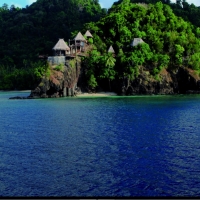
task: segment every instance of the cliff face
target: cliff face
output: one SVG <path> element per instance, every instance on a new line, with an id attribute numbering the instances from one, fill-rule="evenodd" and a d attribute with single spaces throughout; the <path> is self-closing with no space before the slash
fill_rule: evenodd
<path id="1" fill-rule="evenodd" d="M 57 65 L 50 66 L 50 75 L 47 75 L 43 77 L 40 83 L 35 89 L 31 91 L 30 97 L 39 97 L 43 98 L 58 97 L 69 96 L 73 96 L 78 92 L 77 83 L 79 78 L 81 66 L 81 62 L 80 59 L 73 59 L 71 60 L 66 60 L 65 65 L 59 66 L 55 66 Z"/>
<path id="2" fill-rule="evenodd" d="M 191 93 L 195 94 L 200 93 L 200 76 L 196 75 L 194 71 L 188 68 L 179 67 L 177 71 L 166 71 L 168 70 L 164 69 L 161 71 L 159 80 L 157 80 L 151 76 L 148 70 L 147 70 L 143 67 L 141 67 L 139 76 L 132 81 L 129 81 L 126 79 L 123 80 L 118 88 L 116 88 L 117 92 L 121 95 L 126 95 L 147 94 L 151 95 L 152 94 L 187 94 Z"/>
<path id="3" fill-rule="evenodd" d="M 118 80 L 114 85 L 113 89 L 120 95 L 141 95 L 164 94 L 200 94 L 200 77 L 196 74 L 194 70 L 188 68 L 180 67 L 175 71 L 168 71 L 165 69 L 162 70 L 157 81 L 149 72 L 149 70 L 144 67 L 140 67 L 139 76 L 131 81 L 127 79 L 122 80 Z M 84 71 L 81 67 L 81 63 L 80 59 L 78 60 L 75 59 L 71 60 L 67 60 L 60 70 L 57 69 L 57 66 L 51 66 L 50 75 L 43 78 L 40 83 L 31 93 L 30 98 L 34 98 L 36 97 L 43 98 L 58 97 L 69 96 L 73 96 L 83 91 L 87 91 L 87 85 L 85 85 Z"/>

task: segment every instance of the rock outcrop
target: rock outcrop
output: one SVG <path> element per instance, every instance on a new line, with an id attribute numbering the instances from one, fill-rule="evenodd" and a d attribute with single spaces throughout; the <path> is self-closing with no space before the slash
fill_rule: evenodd
<path id="1" fill-rule="evenodd" d="M 196 74 L 194 70 L 188 68 L 180 67 L 179 67 L 177 71 L 173 71 L 173 70 L 168 71 L 165 69 L 162 70 L 160 74 L 158 79 L 156 79 L 148 72 L 150 71 L 144 68 L 145 67 L 140 67 L 140 71 L 139 76 L 132 81 L 125 79 L 121 82 L 121 86 L 115 89 L 117 89 L 118 94 L 123 95 L 135 95 L 142 94 L 140 95 L 162 94 L 196 94 L 200 93 L 200 77 Z"/>
<path id="2" fill-rule="evenodd" d="M 122 80 L 118 80 L 113 88 L 119 95 L 134 95 L 173 94 L 200 94 L 200 77 L 196 74 L 194 70 L 187 68 L 183 67 L 179 67 L 178 70 L 169 70 L 163 69 L 160 73 L 157 79 L 151 75 L 150 70 L 146 68 L 141 66 L 138 77 L 131 81 L 127 79 Z M 43 78 L 38 86 L 33 90 L 28 98 L 45 98 L 54 97 L 73 96 L 81 92 L 84 88 L 77 87 L 83 84 L 86 89 L 84 81 L 84 69 L 81 68 L 81 63 L 80 59 L 74 59 L 72 60 L 67 60 L 62 68 L 63 69 L 58 70 L 58 66 L 51 66 L 50 75 Z"/>
<path id="3" fill-rule="evenodd" d="M 31 91 L 30 97 L 32 97 L 37 98 L 35 97 L 43 98 L 58 97 L 69 96 L 73 96 L 78 92 L 77 83 L 79 78 L 81 66 L 81 62 L 80 59 L 70 59 L 66 61 L 64 65 L 56 66 L 57 65 L 50 66 L 50 74 L 43 77 L 40 83 L 35 89 Z"/>

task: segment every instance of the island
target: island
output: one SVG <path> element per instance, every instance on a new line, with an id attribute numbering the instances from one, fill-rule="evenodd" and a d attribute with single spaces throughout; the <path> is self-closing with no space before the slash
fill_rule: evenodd
<path id="1" fill-rule="evenodd" d="M 31 93 L 29 98 L 42 98 L 76 96 L 86 93 L 89 94 L 101 92 L 113 92 L 118 95 L 147 95 L 178 94 L 200 94 L 200 30 L 198 22 L 191 17 L 192 8 L 198 15 L 198 8 L 193 5 L 189 5 L 186 1 L 173 3 L 169 1 L 145 1 L 142 3 L 136 0 L 122 0 L 115 2 L 109 10 L 102 9 L 98 2 L 88 0 L 85 5 L 80 1 L 75 2 L 71 1 L 65 2 L 51 2 L 51 4 L 42 4 L 42 0 L 22 10 L 14 7 L 10 11 L 6 6 L 2 7 L 1 16 L 5 21 L 5 30 L 10 33 L 15 30 L 15 38 L 10 38 L 8 45 L 3 42 L 8 35 L 2 35 L 1 45 L 1 50 L 0 71 L 1 69 L 0 89 L 6 90 L 31 89 Z M 12 26 L 5 16 L 12 15 L 16 17 L 13 17 Z M 40 9 L 40 16 L 34 18 L 30 13 L 34 13 Z M 22 20 L 18 20 L 25 16 L 27 17 L 26 23 Z M 34 32 L 35 36 L 29 40 Z M 15 23 L 21 26 L 16 27 Z M 25 35 L 22 38 L 20 34 Z"/>

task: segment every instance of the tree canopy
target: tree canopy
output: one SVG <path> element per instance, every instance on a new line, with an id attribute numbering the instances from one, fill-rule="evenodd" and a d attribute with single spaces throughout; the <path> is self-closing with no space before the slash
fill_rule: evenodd
<path id="1" fill-rule="evenodd" d="M 8 78 L 7 85 L 4 78 L 4 84 L 3 81 L 4 74 L 11 74 L 16 68 L 21 70 L 21 72 L 28 67 L 29 69 L 37 65 L 28 63 L 36 63 L 41 64 L 38 60 L 39 55 L 51 55 L 53 46 L 55 45 L 59 38 L 63 38 L 66 40 L 70 38 L 72 33 L 77 30 L 81 30 L 85 22 L 97 21 L 106 14 L 106 10 L 101 8 L 98 0 L 38 0 L 31 5 L 21 9 L 13 5 L 9 8 L 7 4 L 3 4 L 0 8 L 0 75 L 2 79 L 0 81 L 0 89 L 13 88 L 14 84 L 11 78 Z M 27 64 L 23 65 L 25 61 Z M 31 84 L 35 81 L 33 79 Z"/>
<path id="2" fill-rule="evenodd" d="M 142 2 L 146 4 L 154 4 L 158 2 L 163 2 L 161 3 L 166 4 L 170 6 L 173 11 L 175 15 L 182 17 L 185 21 L 189 21 L 196 26 L 200 27 L 200 7 L 196 6 L 192 3 L 193 4 L 189 4 L 186 0 L 176 0 L 176 2 L 175 3 L 170 0 L 135 0 L 131 0 L 132 3 L 138 3 Z M 116 5 L 120 4 L 123 1 L 121 0 L 118 1 L 113 4 Z"/>
<path id="3" fill-rule="evenodd" d="M 175 3 L 171 3 L 170 0 L 143 0 L 144 4 L 137 0 L 120 0 L 113 5 L 108 11 L 102 8 L 97 0 L 38 0 L 35 3 L 22 9 L 12 5 L 9 9 L 7 4 L 0 6 L 0 89 L 13 89 L 17 88 L 24 89 L 33 88 L 43 73 L 47 70 L 47 66 L 45 62 L 38 59 L 39 56 L 51 55 L 52 48 L 60 38 L 68 39 L 73 37 L 80 30 L 85 31 L 89 29 L 94 37 L 87 42 L 93 46 L 91 51 L 84 61 L 87 80 L 92 89 L 102 82 L 108 82 L 110 89 L 112 81 L 126 77 L 130 80 L 138 76 L 140 66 L 148 66 L 151 75 L 159 79 L 159 73 L 163 68 L 172 70 L 176 70 L 178 66 L 187 66 L 200 72 L 199 58 L 200 40 L 200 8 L 193 4 L 189 4 L 184 0 L 179 0 Z M 134 38 L 141 38 L 145 42 L 135 46 L 130 45 Z M 116 54 L 108 53 L 108 48 L 112 45 Z"/>
<path id="4" fill-rule="evenodd" d="M 200 70 L 198 62 L 199 61 L 198 57 L 200 50 L 199 28 L 182 18 L 175 15 L 171 7 L 165 3 L 159 2 L 152 4 L 133 3 L 129 0 L 124 0 L 110 7 L 108 14 L 96 23 L 93 22 L 86 25 L 86 28 L 92 31 L 94 38 L 95 54 L 91 53 L 91 55 L 88 59 L 93 59 L 93 64 L 87 65 L 88 71 L 96 66 L 90 75 L 97 81 L 96 86 L 99 80 L 106 77 L 101 74 L 104 65 L 101 63 L 102 57 L 106 58 L 106 48 L 112 45 L 116 53 L 116 62 L 111 66 L 115 73 L 110 74 L 106 73 L 107 78 L 112 77 L 112 80 L 126 77 L 130 80 L 138 76 L 139 72 L 139 67 L 142 65 L 148 67 L 150 72 L 154 77 L 159 79 L 159 74 L 162 69 L 175 70 L 180 66 L 184 66 L 192 68 L 199 72 Z M 134 46 L 130 45 L 134 38 L 142 38 L 145 42 Z M 111 67 L 107 65 L 107 71 Z"/>

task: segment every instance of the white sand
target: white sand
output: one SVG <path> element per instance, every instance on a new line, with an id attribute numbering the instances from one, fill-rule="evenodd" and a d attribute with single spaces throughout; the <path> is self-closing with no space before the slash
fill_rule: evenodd
<path id="1" fill-rule="evenodd" d="M 78 97 L 87 97 L 88 95 L 88 97 L 92 96 L 97 97 L 112 96 L 117 96 L 117 94 L 113 92 L 99 92 L 97 93 L 85 93 L 77 94 Z"/>

